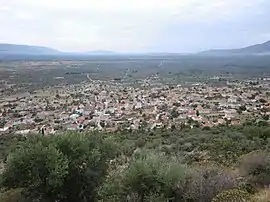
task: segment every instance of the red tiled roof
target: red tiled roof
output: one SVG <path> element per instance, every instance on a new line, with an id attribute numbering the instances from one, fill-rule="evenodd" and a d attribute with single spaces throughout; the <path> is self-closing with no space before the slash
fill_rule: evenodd
<path id="1" fill-rule="evenodd" d="M 85 120 L 85 117 L 80 117 L 78 118 L 77 119 L 77 123 L 78 123 L 82 124 Z"/>

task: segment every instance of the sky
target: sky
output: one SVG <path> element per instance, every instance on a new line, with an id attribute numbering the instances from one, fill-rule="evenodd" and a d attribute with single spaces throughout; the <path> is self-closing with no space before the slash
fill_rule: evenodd
<path id="1" fill-rule="evenodd" d="M 236 48 L 264 42 L 270 40 L 270 0 L 0 0 L 0 43 L 24 44 L 45 46 L 68 52 L 81 52 L 95 50 L 107 50 L 121 52 L 154 52 L 187 53 L 216 48 Z"/>

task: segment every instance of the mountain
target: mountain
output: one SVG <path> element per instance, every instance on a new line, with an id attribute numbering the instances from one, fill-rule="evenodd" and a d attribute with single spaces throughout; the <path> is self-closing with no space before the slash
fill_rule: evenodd
<path id="1" fill-rule="evenodd" d="M 40 46 L 19 45 L 13 44 L 6 44 L 0 43 L 0 54 L 7 55 L 45 55 L 50 55 L 61 54 L 61 52 L 57 50 L 51 48 Z"/>
<path id="2" fill-rule="evenodd" d="M 90 51 L 82 53 L 82 54 L 91 55 L 115 55 L 120 54 L 112 51 L 102 50 L 92 50 L 94 51 Z"/>
<path id="3" fill-rule="evenodd" d="M 270 41 L 267 41 L 267 42 L 246 47 L 237 49 L 214 49 L 206 51 L 203 51 L 198 53 L 199 55 L 214 56 L 224 56 L 243 55 L 270 55 Z"/>

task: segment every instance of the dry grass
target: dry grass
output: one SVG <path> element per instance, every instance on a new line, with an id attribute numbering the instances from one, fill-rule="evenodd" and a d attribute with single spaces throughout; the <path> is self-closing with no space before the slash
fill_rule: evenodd
<path id="1" fill-rule="evenodd" d="M 268 188 L 269 189 L 264 189 L 259 191 L 253 198 L 251 202 L 270 202 L 270 189 Z"/>
<path id="2" fill-rule="evenodd" d="M 0 201 L 3 202 L 20 202 L 25 201 L 22 198 L 21 193 L 21 189 L 13 189 L 6 191 L 7 192 L 0 193 Z"/>

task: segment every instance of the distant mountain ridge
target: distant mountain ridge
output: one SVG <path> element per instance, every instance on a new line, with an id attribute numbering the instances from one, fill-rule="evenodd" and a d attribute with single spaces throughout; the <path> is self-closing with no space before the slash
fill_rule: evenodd
<path id="1" fill-rule="evenodd" d="M 9 55 L 17 55 L 15 54 L 22 55 L 115 55 L 119 53 L 117 53 L 112 51 L 102 50 L 96 50 L 85 52 L 71 52 L 73 53 L 66 52 L 62 52 L 58 50 L 52 48 L 41 46 L 21 45 L 14 44 L 0 43 L 0 54 Z"/>
<path id="2" fill-rule="evenodd" d="M 0 46 L 0 54 L 22 54 L 37 55 L 42 54 L 40 55 L 49 54 L 61 54 L 61 52 L 57 50 L 50 48 L 42 46 L 37 46 L 23 45 L 11 44 L 1 43 Z"/>
<path id="3" fill-rule="evenodd" d="M 212 56 L 210 55 L 219 56 L 224 56 L 229 55 L 227 56 L 234 55 L 270 55 L 270 41 L 267 41 L 267 42 L 246 47 L 237 49 L 214 49 L 206 51 L 199 52 L 198 54 L 201 55 L 207 55 Z"/>
<path id="4" fill-rule="evenodd" d="M 92 56 L 98 55 L 103 56 L 101 55 L 108 56 L 119 55 L 123 55 L 123 54 L 111 51 L 105 50 L 96 50 L 84 52 L 71 52 L 73 53 L 66 52 L 62 52 L 58 50 L 51 48 L 43 46 L 20 45 L 14 44 L 0 43 L 0 55 L 37 55 L 68 55 L 66 56 L 72 55 L 76 56 L 77 55 L 88 56 L 94 55 Z M 195 55 L 208 56 L 224 56 L 247 55 L 270 55 L 270 41 L 267 42 L 246 47 L 237 49 L 214 49 L 200 52 Z M 141 53 L 138 55 L 188 55 L 190 54 L 170 53 Z"/>
<path id="5" fill-rule="evenodd" d="M 99 55 L 114 55 L 119 53 L 117 53 L 112 51 L 104 50 L 92 50 L 94 51 L 90 51 L 84 52 L 84 54 L 88 54 Z"/>

